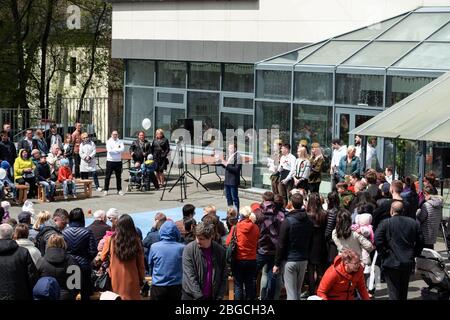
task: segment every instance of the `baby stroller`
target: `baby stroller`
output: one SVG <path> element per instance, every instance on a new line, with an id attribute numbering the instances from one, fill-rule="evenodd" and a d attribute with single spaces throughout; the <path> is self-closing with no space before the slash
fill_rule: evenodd
<path id="1" fill-rule="evenodd" d="M 156 190 L 160 189 L 159 188 L 158 182 L 155 175 L 156 166 L 156 162 L 153 160 L 153 156 L 152 155 L 148 155 L 147 160 L 143 163 L 141 167 L 142 173 L 142 181 L 143 185 L 142 187 L 145 191 L 149 191 L 150 189 L 150 183 L 152 182 Z"/>
<path id="2" fill-rule="evenodd" d="M 441 255 L 437 252 L 428 248 L 424 248 L 421 255 L 416 258 L 416 274 L 421 276 L 428 286 L 428 288 L 422 288 L 421 292 L 424 300 L 448 300 L 450 296 L 450 282 L 449 271 L 445 264 L 445 261 Z"/>
<path id="3" fill-rule="evenodd" d="M 128 184 L 127 189 L 128 193 L 134 190 L 138 191 L 142 191 L 143 189 L 143 174 L 141 169 L 139 165 L 139 167 L 134 166 L 136 167 L 131 167 L 129 170 L 129 175 L 130 175 Z"/>

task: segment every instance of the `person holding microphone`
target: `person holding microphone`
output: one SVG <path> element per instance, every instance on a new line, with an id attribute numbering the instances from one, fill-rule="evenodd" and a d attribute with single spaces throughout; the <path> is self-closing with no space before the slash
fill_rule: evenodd
<path id="1" fill-rule="evenodd" d="M 117 130 L 113 130 L 110 139 L 106 142 L 107 155 L 106 172 L 104 190 L 104 195 L 106 196 L 108 195 L 110 179 L 113 172 L 115 173 L 116 179 L 117 190 L 119 195 L 123 196 L 125 194 L 122 190 L 121 176 L 122 170 L 122 163 L 121 154 L 124 150 L 124 145 L 123 141 L 118 138 L 119 135 Z"/>

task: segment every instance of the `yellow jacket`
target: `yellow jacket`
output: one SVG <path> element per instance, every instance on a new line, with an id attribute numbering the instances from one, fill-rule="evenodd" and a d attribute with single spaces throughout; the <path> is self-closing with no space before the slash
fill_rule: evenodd
<path id="1" fill-rule="evenodd" d="M 22 158 L 22 153 L 26 150 L 22 149 L 19 151 L 19 155 L 16 159 L 14 163 L 14 175 L 15 181 L 16 181 L 21 178 L 23 174 L 23 170 L 26 169 L 31 168 L 34 172 L 35 166 L 30 158 L 26 160 Z"/>

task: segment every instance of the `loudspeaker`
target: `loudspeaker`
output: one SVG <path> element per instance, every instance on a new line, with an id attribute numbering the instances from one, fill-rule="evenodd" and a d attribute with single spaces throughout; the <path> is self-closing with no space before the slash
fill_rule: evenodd
<path id="1" fill-rule="evenodd" d="M 441 179 L 450 178 L 450 148 L 433 148 L 433 171 L 435 172 L 436 176 L 440 178 Z"/>
<path id="2" fill-rule="evenodd" d="M 193 119 L 178 119 L 178 128 L 183 128 L 189 132 L 190 134 L 191 141 L 185 141 L 185 143 L 190 144 L 192 141 L 194 134 L 194 123 Z"/>

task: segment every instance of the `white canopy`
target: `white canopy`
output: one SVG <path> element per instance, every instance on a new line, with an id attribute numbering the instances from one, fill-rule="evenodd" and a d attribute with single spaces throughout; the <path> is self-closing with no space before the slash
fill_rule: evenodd
<path id="1" fill-rule="evenodd" d="M 450 143 L 450 71 L 443 75 L 398 103 L 351 131 L 350 134 L 355 134 L 365 136 L 373 136 L 423 141 L 446 142 Z"/>

